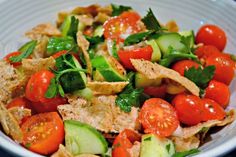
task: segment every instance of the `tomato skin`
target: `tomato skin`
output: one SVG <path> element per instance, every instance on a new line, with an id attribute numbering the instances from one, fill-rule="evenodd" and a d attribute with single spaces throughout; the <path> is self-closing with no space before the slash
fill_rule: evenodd
<path id="1" fill-rule="evenodd" d="M 202 121 L 215 120 L 222 120 L 225 116 L 226 114 L 223 108 L 217 103 L 214 100 L 205 98 L 203 99 L 202 100 L 204 110 L 203 108 L 203 114 Z"/>
<path id="2" fill-rule="evenodd" d="M 134 12 L 123 12 L 121 15 L 114 17 L 111 18 L 105 22 L 103 26 L 104 30 L 104 37 L 107 39 L 115 40 L 117 43 L 122 42 L 124 41 L 124 37 L 121 36 L 124 35 L 126 36 L 135 33 L 139 32 L 141 29 L 137 23 L 141 18 L 138 13 Z"/>
<path id="3" fill-rule="evenodd" d="M 63 122 L 58 113 L 54 112 L 50 112 L 46 113 L 43 113 L 32 116 L 26 119 L 24 123 L 22 124 L 21 128 L 23 135 L 23 140 L 22 145 L 28 149 L 34 152 L 44 155 L 48 155 L 56 151 L 61 143 L 63 142 L 64 136 L 64 127 Z"/>
<path id="4" fill-rule="evenodd" d="M 132 50 L 119 50 L 118 52 L 118 56 L 122 64 L 125 68 L 134 70 L 134 68 L 130 60 L 131 59 L 140 59 L 149 60 L 150 62 L 153 50 L 151 46 L 149 45 L 141 48 L 137 48 Z"/>
<path id="5" fill-rule="evenodd" d="M 228 58 L 224 56 L 211 56 L 206 59 L 206 66 L 213 65 L 216 67 L 215 73 L 213 79 L 218 81 L 221 82 L 226 83 L 224 84 L 229 85 L 232 80 L 233 80 L 234 76 L 234 69 L 235 63 L 231 60 Z"/>
<path id="6" fill-rule="evenodd" d="M 164 98 L 166 94 L 166 91 L 167 87 L 164 83 L 164 85 L 158 86 L 153 86 L 145 87 L 144 89 L 144 93 L 150 96 L 158 98 Z"/>
<path id="7" fill-rule="evenodd" d="M 174 96 L 176 97 L 172 100 L 172 104 L 174 105 L 178 115 L 179 120 L 184 124 L 189 125 L 195 125 L 201 122 L 202 118 L 202 108 L 201 99 L 198 97 L 194 95 L 178 94 L 180 95 Z"/>
<path id="8" fill-rule="evenodd" d="M 211 56 L 221 55 L 222 54 L 215 46 L 211 45 L 204 45 L 196 49 L 194 53 L 198 56 L 198 58 L 206 59 Z"/>
<path id="9" fill-rule="evenodd" d="M 212 79 L 209 83 L 208 87 L 205 90 L 205 94 L 204 98 L 208 98 L 211 99 L 215 101 L 219 104 L 224 108 L 226 108 L 229 102 L 230 98 L 230 91 L 228 87 L 228 86 L 223 83 L 213 80 Z"/>
<path id="10" fill-rule="evenodd" d="M 18 107 L 27 108 L 31 109 L 30 105 L 30 101 L 23 97 L 18 97 L 14 98 L 10 103 L 8 103 L 6 107 L 7 107 L 7 109 L 14 107 Z"/>
<path id="11" fill-rule="evenodd" d="M 190 69 L 192 67 L 198 68 L 199 66 L 199 64 L 191 60 L 183 60 L 176 62 L 172 67 L 173 70 L 177 71 L 180 75 L 184 76 L 184 71 Z"/>
<path id="12" fill-rule="evenodd" d="M 113 157 L 131 157 L 131 156 L 127 149 L 131 148 L 132 147 L 134 142 L 137 141 L 141 141 L 141 136 L 137 133 L 132 130 L 128 129 L 126 129 L 122 131 L 115 139 L 113 143 L 112 156 Z"/>
<path id="13" fill-rule="evenodd" d="M 203 25 L 199 30 L 196 36 L 196 43 L 203 43 L 205 45 L 212 45 L 216 47 L 222 52 L 225 47 L 227 42 L 227 38 L 225 32 L 219 27 L 215 25 Z"/>
<path id="14" fill-rule="evenodd" d="M 12 62 L 10 59 L 11 57 L 20 55 L 22 53 L 17 51 L 15 52 L 13 52 L 6 55 L 3 59 L 7 62 L 14 66 L 15 67 L 19 66 L 23 63 L 19 62 Z"/>
<path id="15" fill-rule="evenodd" d="M 158 98 L 152 98 L 145 101 L 144 104 L 141 109 L 139 117 L 140 122 L 145 130 L 143 131 L 146 133 L 152 133 L 156 134 L 161 137 L 165 137 L 169 136 L 176 130 L 179 125 L 179 122 L 176 111 L 175 110 L 169 103 L 162 99 Z"/>

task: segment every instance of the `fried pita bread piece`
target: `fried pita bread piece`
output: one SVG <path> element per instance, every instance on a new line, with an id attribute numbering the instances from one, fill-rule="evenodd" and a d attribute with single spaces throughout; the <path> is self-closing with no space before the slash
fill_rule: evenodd
<path id="1" fill-rule="evenodd" d="M 82 50 L 82 52 L 84 56 L 86 62 L 87 70 L 88 74 L 90 74 L 91 76 L 92 72 L 92 66 L 91 61 L 89 55 L 89 53 L 87 51 L 89 47 L 89 43 L 85 38 L 82 33 L 83 32 L 78 31 L 77 34 L 77 41 L 78 45 Z"/>
<path id="2" fill-rule="evenodd" d="M 113 95 L 118 93 L 122 91 L 129 82 L 99 82 L 95 81 L 97 82 L 89 82 L 87 83 L 87 87 L 91 89 L 95 95 Z"/>
<path id="3" fill-rule="evenodd" d="M 48 70 L 49 68 L 53 68 L 55 65 L 55 59 L 52 57 L 48 57 L 50 58 L 46 58 L 30 59 L 23 59 L 22 62 L 22 68 L 27 78 L 28 76 L 28 79 L 31 75 L 41 70 Z"/>
<path id="4" fill-rule="evenodd" d="M 23 135 L 20 127 L 17 121 L 10 112 L 10 110 L 9 112 L 1 101 L 0 103 L 0 122 L 2 126 L 5 133 L 13 138 L 15 141 L 20 142 L 22 141 L 23 137 Z"/>
<path id="5" fill-rule="evenodd" d="M 13 108 L 9 108 L 8 110 L 13 116 L 17 121 L 19 125 L 24 117 L 28 117 L 31 116 L 31 110 L 26 108 L 20 107 L 11 107 Z"/>
<path id="6" fill-rule="evenodd" d="M 176 137 L 172 137 L 170 138 L 173 142 L 175 146 L 176 151 L 179 152 L 187 151 L 189 150 L 198 148 L 200 144 L 200 142 L 199 138 L 195 136 L 193 136 L 186 138 Z"/>
<path id="7" fill-rule="evenodd" d="M 172 80 L 178 83 L 187 89 L 188 91 L 197 96 L 199 96 L 200 89 L 199 91 L 199 89 L 193 82 L 186 78 L 182 76 L 177 72 L 173 70 L 160 65 L 159 64 L 150 62 L 151 61 L 136 59 L 131 59 L 132 64 L 138 72 L 139 72 L 146 76 L 147 78 L 152 79 L 163 78 L 167 78 Z"/>
<path id="8" fill-rule="evenodd" d="M 129 149 L 128 150 L 129 154 L 130 152 L 130 157 L 140 157 L 141 143 L 137 141 L 135 141 L 133 146 Z"/>
<path id="9" fill-rule="evenodd" d="M 178 32 L 179 30 L 179 28 L 177 24 L 174 20 L 171 20 L 167 22 L 164 27 L 170 32 Z"/>
<path id="10" fill-rule="evenodd" d="M 29 38 L 33 40 L 39 39 L 43 36 L 49 36 L 47 37 L 56 36 L 61 36 L 61 32 L 56 27 L 49 23 L 43 23 L 45 24 L 40 24 L 36 26 L 29 31 L 24 34 Z"/>
<path id="11" fill-rule="evenodd" d="M 37 44 L 31 56 L 32 56 L 33 59 L 44 58 L 46 55 L 48 40 L 49 38 L 47 36 L 43 36 L 37 40 Z"/>
<path id="12" fill-rule="evenodd" d="M 17 69 L 16 69 L 11 65 L 2 60 L 0 60 L 0 102 L 3 102 L 4 104 L 8 104 L 6 103 L 11 100 L 12 96 L 17 95 L 16 93 L 19 92 L 24 85 L 24 78 Z"/>
<path id="13" fill-rule="evenodd" d="M 86 123 L 101 131 L 108 133 L 109 132 L 119 132 L 125 129 L 125 128 L 132 129 L 136 129 L 140 126 L 136 120 L 138 116 L 138 109 L 134 107 L 132 107 L 132 109 L 130 113 L 126 113 L 120 110 L 120 109 L 115 103 L 116 96 L 101 96 L 95 97 L 90 101 L 86 101 L 85 99 L 77 98 L 69 98 L 68 100 L 70 104 L 66 105 L 62 105 L 58 106 L 58 110 L 64 120 L 77 120 L 81 122 Z"/>

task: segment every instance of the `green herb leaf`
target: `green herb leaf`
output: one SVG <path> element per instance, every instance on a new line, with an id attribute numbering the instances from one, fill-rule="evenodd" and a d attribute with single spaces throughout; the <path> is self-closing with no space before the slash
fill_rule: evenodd
<path id="1" fill-rule="evenodd" d="M 119 59 L 118 54 L 118 52 L 117 48 L 116 41 L 113 41 L 112 48 L 111 52 L 112 50 L 112 56 L 117 59 Z"/>
<path id="2" fill-rule="evenodd" d="M 142 17 L 142 21 L 145 25 L 147 29 L 157 31 L 162 31 L 161 25 L 160 24 L 153 13 L 150 7 L 147 14 L 143 19 Z"/>
<path id="3" fill-rule="evenodd" d="M 166 149 L 169 154 L 170 148 L 171 145 L 169 143 L 167 146 L 166 144 Z"/>
<path id="4" fill-rule="evenodd" d="M 57 96 L 58 92 L 58 86 L 56 82 L 56 80 L 54 77 L 52 80 L 51 78 L 50 84 L 48 88 L 46 94 L 45 92 L 45 97 L 48 98 L 52 98 Z"/>
<path id="5" fill-rule="evenodd" d="M 143 140 L 145 141 L 151 141 L 151 137 L 148 137 Z"/>
<path id="6" fill-rule="evenodd" d="M 140 99 L 142 92 L 143 94 L 143 89 L 134 89 L 132 85 L 130 84 L 128 84 L 122 92 L 118 95 L 116 99 L 116 103 L 120 108 L 122 110 L 125 112 L 129 112 L 131 111 L 131 107 L 134 106 L 140 106 Z"/>
<path id="7" fill-rule="evenodd" d="M 215 66 L 208 66 L 203 69 L 200 67 L 196 69 L 195 67 L 191 67 L 190 69 L 186 70 L 185 69 L 184 76 L 186 77 L 190 80 L 194 82 L 195 84 L 201 88 L 203 88 L 203 89 L 207 87 L 209 81 L 213 78 L 215 70 Z"/>
<path id="8" fill-rule="evenodd" d="M 85 36 L 85 38 L 89 41 L 90 45 L 89 44 L 89 49 L 95 48 L 98 44 L 104 42 L 104 38 L 102 35 L 101 37 L 99 36 L 89 37 L 91 36 Z"/>
<path id="9" fill-rule="evenodd" d="M 30 143 L 26 143 L 25 146 L 28 150 L 31 146 L 31 144 Z"/>
<path id="10" fill-rule="evenodd" d="M 146 39 L 149 35 L 153 33 L 153 31 L 146 31 L 148 32 L 144 32 L 132 34 L 127 37 L 124 42 L 125 47 L 126 46 L 135 44 L 140 42 Z"/>
<path id="11" fill-rule="evenodd" d="M 35 40 L 31 40 L 33 41 L 28 42 L 19 49 L 19 50 L 21 53 L 20 55 L 16 56 L 14 56 L 10 58 L 11 62 L 18 62 L 22 61 L 22 59 L 26 58 L 32 54 L 37 44 L 37 41 Z"/>
<path id="12" fill-rule="evenodd" d="M 74 40 L 76 40 L 76 36 L 78 29 L 79 20 L 76 18 L 74 17 L 76 16 L 68 16 L 61 26 L 60 31 L 61 29 L 62 34 L 65 38 L 65 36 L 70 36 L 74 38 Z"/>
<path id="13" fill-rule="evenodd" d="M 117 16 L 124 12 L 124 11 L 128 11 L 133 9 L 129 6 L 118 5 L 112 4 L 111 4 L 112 8 L 112 16 Z"/>
<path id="14" fill-rule="evenodd" d="M 191 44 L 191 36 L 181 36 L 181 41 L 180 42 L 184 44 L 186 46 L 187 52 L 188 53 L 192 53 Z"/>
<path id="15" fill-rule="evenodd" d="M 236 62 L 236 56 L 234 54 L 230 54 L 230 58 L 235 62 Z"/>
<path id="16" fill-rule="evenodd" d="M 78 47 L 73 37 L 69 36 L 65 36 L 67 37 L 51 37 L 48 42 L 47 49 L 47 55 L 50 56 L 56 53 L 57 52 L 64 50 L 70 50 L 74 52 L 77 52 L 78 51 Z"/>
<path id="17" fill-rule="evenodd" d="M 171 157 L 185 157 L 189 155 L 196 154 L 200 152 L 200 150 L 196 149 L 190 149 L 192 150 L 181 152 L 177 152 Z"/>

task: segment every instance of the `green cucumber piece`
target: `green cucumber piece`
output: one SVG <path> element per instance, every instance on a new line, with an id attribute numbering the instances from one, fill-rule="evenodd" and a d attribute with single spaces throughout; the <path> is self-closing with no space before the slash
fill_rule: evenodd
<path id="1" fill-rule="evenodd" d="M 101 133 L 100 133 L 94 128 L 86 124 L 73 120 L 66 120 L 64 121 L 65 133 L 65 143 L 66 149 L 70 151 L 73 155 L 86 154 L 103 154 L 107 152 L 108 148 L 108 144 L 107 142 Z"/>
<path id="2" fill-rule="evenodd" d="M 78 60 L 72 55 L 72 59 L 74 64 L 77 68 L 82 69 L 82 67 Z M 80 72 L 81 77 L 86 85 L 87 81 L 86 74 L 84 72 Z"/>
<path id="3" fill-rule="evenodd" d="M 177 33 L 164 33 L 157 37 L 156 41 L 160 49 L 163 54 L 163 56 L 165 56 L 169 54 L 169 50 L 171 47 L 175 50 L 182 52 L 185 52 L 186 50 L 186 46 L 182 43 L 181 42 L 181 35 Z"/>
<path id="4" fill-rule="evenodd" d="M 190 37 L 191 38 L 190 47 L 193 48 L 195 41 L 194 31 L 192 30 L 188 31 L 185 31 L 179 32 L 180 35 L 186 37 Z"/>
<path id="5" fill-rule="evenodd" d="M 67 16 L 65 20 L 61 26 L 60 29 L 62 33 L 62 36 L 70 36 L 74 38 L 75 40 L 76 38 L 76 34 L 78 30 L 79 21 L 78 18 L 77 20 L 75 16 L 71 15 L 72 16 Z"/>
<path id="6" fill-rule="evenodd" d="M 96 27 L 96 30 L 95 28 L 93 36 L 97 36 L 101 37 L 103 34 L 103 28 L 101 24 L 100 26 Z"/>
<path id="7" fill-rule="evenodd" d="M 153 51 L 151 59 L 152 62 L 156 62 L 160 60 L 161 58 L 161 52 L 159 47 L 155 40 L 151 39 L 153 40 L 150 40 L 146 41 L 146 44 L 150 45 L 152 47 Z"/>
<path id="8" fill-rule="evenodd" d="M 73 95 L 79 96 L 88 100 L 91 100 L 93 97 L 93 93 L 91 89 L 86 87 L 86 88 L 79 90 L 78 90 L 74 92 L 73 91 Z"/>
<path id="9" fill-rule="evenodd" d="M 172 157 L 172 156 L 175 152 L 175 150 L 174 145 L 172 141 L 166 138 L 160 138 L 157 136 L 153 134 L 146 134 L 142 136 L 141 147 L 141 153 L 140 157 Z"/>
<path id="10" fill-rule="evenodd" d="M 94 70 L 96 71 L 93 71 L 93 80 L 96 81 L 104 81 L 105 79 L 104 78 L 98 70 Z"/>
<path id="11" fill-rule="evenodd" d="M 142 88 L 150 86 L 159 86 L 161 84 L 162 80 L 161 78 L 157 79 L 149 79 L 142 74 L 140 73 L 135 73 L 135 87 L 138 88 Z"/>
<path id="12" fill-rule="evenodd" d="M 125 81 L 126 79 L 126 77 L 118 73 L 112 66 L 109 62 L 107 58 L 103 56 L 97 56 L 91 60 L 93 68 L 97 68 L 95 69 L 98 70 L 101 75 L 103 76 L 106 81 L 110 82 L 114 82 Z"/>

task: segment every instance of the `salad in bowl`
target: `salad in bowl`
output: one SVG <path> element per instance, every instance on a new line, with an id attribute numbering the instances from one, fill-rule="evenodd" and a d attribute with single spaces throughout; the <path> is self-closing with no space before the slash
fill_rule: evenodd
<path id="1" fill-rule="evenodd" d="M 226 32 L 218 26 L 210 24 L 203 25 L 196 34 L 191 30 L 180 31 L 176 22 L 172 20 L 165 24 L 159 22 L 150 7 L 143 17 L 129 6 L 111 4 L 106 6 L 95 4 L 85 7 L 77 7 L 67 12 L 59 12 L 56 24 L 46 23 L 39 24 L 25 33 L 30 40 L 14 52 L 10 52 L 0 62 L 1 87 L 0 92 L 0 121 L 3 131 L 17 143 L 38 154 L 55 157 L 96 157 L 100 156 L 125 157 L 180 157 L 199 153 L 199 147 L 204 144 L 212 128 L 221 128 L 235 121 L 235 109 L 227 109 L 230 99 L 229 85 L 234 78 L 235 66 L 235 55 L 223 52 L 227 42 Z"/>

